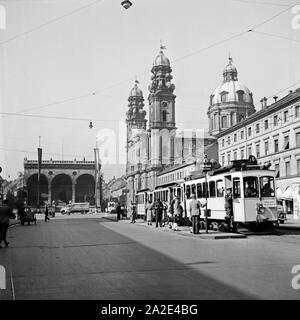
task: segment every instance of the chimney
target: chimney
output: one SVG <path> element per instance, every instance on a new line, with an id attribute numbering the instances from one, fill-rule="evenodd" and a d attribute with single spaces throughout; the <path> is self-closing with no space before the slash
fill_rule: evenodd
<path id="1" fill-rule="evenodd" d="M 262 109 L 266 109 L 267 107 L 267 98 L 265 97 L 260 100 L 262 107 Z"/>
<path id="2" fill-rule="evenodd" d="M 278 96 L 274 96 L 273 98 L 275 103 L 276 101 L 277 103 Z"/>

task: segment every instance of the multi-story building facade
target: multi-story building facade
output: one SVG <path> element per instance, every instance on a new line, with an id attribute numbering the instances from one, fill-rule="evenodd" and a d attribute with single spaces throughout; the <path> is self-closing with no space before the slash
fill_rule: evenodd
<path id="1" fill-rule="evenodd" d="M 284 209 L 288 212 L 292 213 L 296 216 L 300 215 L 299 206 L 300 184 L 300 88 L 291 92 L 281 99 L 274 97 L 275 102 L 268 106 L 266 97 L 261 100 L 262 106 L 261 110 L 252 114 L 241 122 L 217 134 L 219 150 L 219 160 L 222 165 L 228 165 L 231 160 L 240 159 L 245 159 L 252 155 L 256 157 L 258 161 L 263 164 L 270 163 L 272 168 L 276 170 L 277 180 L 277 199 L 283 201 Z"/>

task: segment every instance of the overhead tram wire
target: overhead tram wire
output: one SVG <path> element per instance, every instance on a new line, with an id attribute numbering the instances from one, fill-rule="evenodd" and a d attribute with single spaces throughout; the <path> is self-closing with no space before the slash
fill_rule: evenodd
<path id="1" fill-rule="evenodd" d="M 4 112 L 0 112 L 0 115 L 5 115 L 23 117 L 30 117 L 46 119 L 65 120 L 75 121 L 79 121 L 90 122 L 90 118 L 78 118 L 66 117 L 52 116 L 48 116 L 28 114 L 23 114 Z M 300 80 L 298 81 L 268 97 L 269 98 L 270 98 L 287 90 L 300 84 Z M 99 122 L 116 122 L 120 121 L 120 119 L 116 120 L 113 120 L 95 119 L 92 121 Z M 177 123 L 193 123 L 198 124 L 199 122 L 184 121 L 184 122 L 177 121 Z M 256 103 L 255 106 L 256 106 L 260 103 Z"/>
<path id="2" fill-rule="evenodd" d="M 271 2 L 252 1 L 248 0 L 231 0 L 234 2 L 238 2 L 247 4 L 262 5 L 278 6 L 283 7 L 287 7 L 291 5 L 289 4 L 282 4 Z"/>
<path id="3" fill-rule="evenodd" d="M 28 30 L 18 34 L 8 39 L 1 42 L 0 41 L 0 45 L 3 45 L 15 40 L 28 34 L 32 33 L 45 27 L 51 24 L 59 21 L 67 17 L 77 13 L 88 8 L 93 6 L 99 3 L 105 1 L 103 0 L 97 0 L 90 3 L 75 9 L 67 13 L 56 18 L 50 20 L 40 25 Z"/>
<path id="4" fill-rule="evenodd" d="M 273 37 L 286 40 L 295 42 L 300 43 L 300 40 L 292 38 L 287 37 L 285 36 L 274 34 L 264 32 L 253 30 L 251 31 L 254 33 L 260 34 L 266 36 Z"/>
<path id="5" fill-rule="evenodd" d="M 224 43 L 246 34 L 253 31 L 259 27 L 271 21 L 276 18 L 280 15 L 286 12 L 300 2 L 299 2 L 281 11 L 275 15 L 265 20 L 246 31 L 240 32 L 234 35 L 214 43 L 208 46 L 193 52 L 181 57 L 174 60 L 173 63 L 175 63 L 182 60 L 210 49 Z M 25 112 L 31 110 L 39 109 L 59 104 L 70 101 L 74 101 L 78 99 L 82 99 L 82 98 L 99 94 L 101 92 L 122 84 L 132 80 L 135 77 L 131 77 L 117 83 L 103 88 L 98 90 L 95 90 L 87 94 L 76 97 L 72 97 L 59 101 L 45 105 L 30 108 L 22 111 Z M 56 119 L 67 120 L 85 121 L 89 121 L 92 119 L 74 118 L 60 117 L 50 116 L 30 115 L 22 113 L 16 113 L 0 112 L 0 114 L 8 116 L 24 116 L 40 118 Z M 78 9 L 68 14 L 72 14 L 89 6 L 91 6 L 103 0 L 99 0 Z M 138 74 L 139 76 L 147 74 L 149 70 Z M 54 19 L 56 21 L 63 18 L 65 15 L 58 18 Z M 96 121 L 106 121 L 104 120 L 93 120 Z M 108 120 L 107 122 L 113 122 Z"/>

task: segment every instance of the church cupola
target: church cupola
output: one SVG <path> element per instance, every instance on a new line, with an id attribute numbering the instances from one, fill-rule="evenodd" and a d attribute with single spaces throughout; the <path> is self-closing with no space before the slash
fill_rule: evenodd
<path id="1" fill-rule="evenodd" d="M 235 66 L 233 64 L 233 60 L 230 56 L 229 58 L 229 62 L 226 66 L 223 72 L 224 82 L 231 81 L 237 81 L 237 70 Z"/>
<path id="2" fill-rule="evenodd" d="M 170 61 L 165 55 L 163 51 L 165 47 L 161 45 L 159 54 L 155 58 L 151 72 L 152 74 L 151 79 L 151 83 L 149 86 L 149 129 L 154 128 L 160 128 L 175 129 L 175 99 L 176 97 L 173 93 L 175 89 L 175 85 L 170 81 L 173 79 L 172 74 L 172 70 L 170 65 Z"/>
<path id="3" fill-rule="evenodd" d="M 144 105 L 144 101 L 143 94 L 142 90 L 138 87 L 138 81 L 136 80 L 134 86 L 130 92 L 128 100 L 129 104 L 128 104 L 127 119 L 126 117 L 127 122 L 138 129 L 146 129 L 146 124 L 147 120 L 145 119 L 146 113 L 147 112 L 143 109 Z"/>
<path id="4" fill-rule="evenodd" d="M 211 135 L 215 135 L 222 131 L 231 127 L 244 120 L 255 112 L 255 108 L 253 102 L 253 94 L 249 89 L 238 80 L 238 73 L 236 68 L 233 63 L 233 59 L 229 56 L 229 61 L 223 71 L 223 81 L 213 92 L 210 96 L 209 108 L 207 114 L 209 118 L 209 132 Z"/>

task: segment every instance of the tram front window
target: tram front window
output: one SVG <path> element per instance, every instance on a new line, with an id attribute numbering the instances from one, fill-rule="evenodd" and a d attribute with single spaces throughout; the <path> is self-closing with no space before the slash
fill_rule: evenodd
<path id="1" fill-rule="evenodd" d="M 256 177 L 245 177 L 244 180 L 244 197 L 247 198 L 254 198 L 259 197 L 258 186 L 258 178 Z"/>
<path id="2" fill-rule="evenodd" d="M 239 198 L 241 197 L 241 193 L 240 180 L 239 178 L 234 178 L 233 181 L 233 198 Z"/>
<path id="3" fill-rule="evenodd" d="M 272 177 L 261 177 L 260 180 L 261 192 L 261 196 L 264 197 L 274 197 L 275 195 L 274 189 L 275 191 L 274 184 L 274 178 Z"/>

